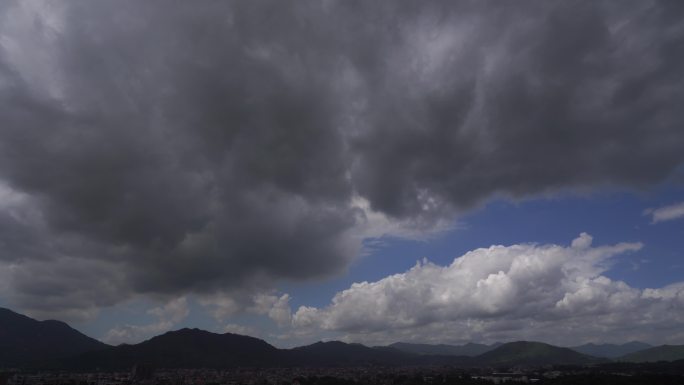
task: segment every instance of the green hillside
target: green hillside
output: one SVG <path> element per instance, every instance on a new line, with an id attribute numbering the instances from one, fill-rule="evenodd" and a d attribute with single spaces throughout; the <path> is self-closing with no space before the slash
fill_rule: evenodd
<path id="1" fill-rule="evenodd" d="M 507 343 L 491 351 L 476 357 L 479 362 L 486 365 L 497 366 L 526 366 L 565 365 L 581 365 L 594 363 L 603 361 L 601 359 L 576 352 L 568 348 L 558 347 L 543 343 L 537 342 L 520 341 L 516 342 Z"/>

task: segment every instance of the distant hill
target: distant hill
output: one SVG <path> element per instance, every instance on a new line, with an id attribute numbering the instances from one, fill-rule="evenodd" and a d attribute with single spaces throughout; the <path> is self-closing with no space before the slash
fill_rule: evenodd
<path id="1" fill-rule="evenodd" d="M 408 354 L 395 349 L 376 348 L 372 348 L 359 344 L 350 344 L 338 341 L 331 341 L 329 342 L 319 342 L 309 345 L 295 348 L 287 351 L 289 362 L 298 366 L 348 366 L 373 364 L 378 365 L 390 365 L 415 364 L 417 357 L 412 354 Z"/>
<path id="2" fill-rule="evenodd" d="M 504 344 L 493 350 L 476 357 L 477 362 L 482 365 L 493 366 L 535 366 L 558 365 L 581 365 L 594 363 L 603 361 L 601 359 L 583 354 L 567 348 L 558 347 L 544 343 L 536 342 L 519 341 Z"/>
<path id="3" fill-rule="evenodd" d="M 279 349 L 257 338 L 228 333 L 219 334 L 197 329 L 184 329 L 168 332 L 137 344 L 112 347 L 84 335 L 60 321 L 37 321 L 0 307 L 0 367 L 27 367 L 52 369 L 128 369 L 141 362 L 155 367 L 182 368 L 279 367 L 314 366 L 322 367 L 379 365 L 390 366 L 448 365 L 455 367 L 496 367 L 564 365 L 579 365 L 603 363 L 608 359 L 591 356 L 566 348 L 557 347 L 543 343 L 522 341 L 488 346 L 480 344 L 440 345 L 397 343 L 390 346 L 372 348 L 359 344 L 351 344 L 338 341 L 320 342 L 291 349 Z M 636 362 L 684 360 L 684 346 L 665 345 L 639 351 L 619 357 L 619 361 Z M 576 348 L 598 355 L 611 355 L 621 349 L 637 349 L 645 345 L 637 342 L 620 345 L 584 345 Z"/>
<path id="4" fill-rule="evenodd" d="M 597 357 L 614 358 L 620 357 L 629 354 L 650 348 L 653 346 L 639 341 L 637 341 L 634 341 L 623 344 L 595 344 L 591 343 L 569 348 L 581 353 Z"/>
<path id="5" fill-rule="evenodd" d="M 632 353 L 618 358 L 619 361 L 632 362 L 646 362 L 669 361 L 684 360 L 684 345 L 662 345 Z"/>
<path id="6" fill-rule="evenodd" d="M 189 368 L 197 368 L 201 367 L 218 368 L 243 366 L 249 367 L 279 366 L 283 358 L 282 351 L 257 338 L 228 333 L 224 334 L 218 334 L 196 329 L 186 329 L 166 333 L 135 345 L 122 345 L 104 350 L 83 354 L 63 362 L 62 366 L 74 369 L 96 368 L 107 369 L 129 368 L 138 363 L 146 363 L 158 367 Z"/>
<path id="7" fill-rule="evenodd" d="M 0 308 L 0 367 L 9 367 L 24 366 L 36 362 L 58 359 L 71 356 L 90 351 L 101 350 L 110 346 L 87 336 L 72 328 L 64 322 L 52 320 L 39 321 L 4 308 Z"/>
<path id="8" fill-rule="evenodd" d="M 64 361 L 60 366 L 71 369 L 120 369 L 129 368 L 138 363 L 146 363 L 158 367 L 188 368 L 273 367 L 336 367 L 374 365 L 388 366 L 436 364 L 440 365 L 462 363 L 467 357 L 462 358 L 447 356 L 423 356 L 407 353 L 391 348 L 372 348 L 359 344 L 350 344 L 337 341 L 319 342 L 309 345 L 291 349 L 278 349 L 259 339 L 230 333 L 218 334 L 196 329 L 182 329 L 177 331 L 169 332 L 135 345 L 123 345 L 95 352 L 82 354 Z"/>
<path id="9" fill-rule="evenodd" d="M 399 342 L 389 345 L 389 347 L 408 353 L 424 355 L 464 356 L 468 356 L 473 357 L 490 351 L 501 345 L 500 343 L 488 345 L 473 343 L 468 343 L 463 345 L 431 344 L 421 344 Z"/>
<path id="10" fill-rule="evenodd" d="M 372 348 L 359 344 L 350 344 L 338 341 L 320 342 L 291 349 L 278 349 L 259 339 L 230 333 L 218 334 L 196 329 L 182 329 L 177 331 L 169 332 L 135 345 L 123 345 L 95 352 L 82 354 L 65 361 L 59 366 L 70 369 L 120 369 L 129 368 L 138 363 L 150 364 L 156 367 L 190 368 L 271 367 L 337 367 L 375 365 L 384 366 L 419 365 L 470 365 L 469 357 L 439 356 L 435 355 L 425 356 L 402 352 L 392 348 Z"/>

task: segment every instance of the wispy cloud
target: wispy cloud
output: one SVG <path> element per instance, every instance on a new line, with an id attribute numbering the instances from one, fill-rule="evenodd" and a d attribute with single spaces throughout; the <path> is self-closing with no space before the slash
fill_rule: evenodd
<path id="1" fill-rule="evenodd" d="M 652 217 L 651 223 L 655 224 L 660 222 L 669 221 L 677 219 L 684 218 L 684 202 L 674 204 L 654 209 L 649 209 L 645 210 L 644 214 Z"/>
<path id="2" fill-rule="evenodd" d="M 108 331 L 102 339 L 104 342 L 115 345 L 123 343 L 137 343 L 144 339 L 170 330 L 179 322 L 186 318 L 190 312 L 186 297 L 182 297 L 171 300 L 163 306 L 150 309 L 147 313 L 159 317 L 157 322 L 144 325 L 128 325 L 118 326 Z"/>

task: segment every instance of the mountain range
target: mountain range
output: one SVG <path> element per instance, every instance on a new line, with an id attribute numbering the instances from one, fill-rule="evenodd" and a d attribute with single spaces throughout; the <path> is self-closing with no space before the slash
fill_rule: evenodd
<path id="1" fill-rule="evenodd" d="M 504 366 L 508 367 L 517 366 L 535 366 L 558 365 L 585 365 L 599 363 L 606 360 L 580 353 L 568 348 L 559 347 L 539 342 L 519 341 L 504 344 L 495 349 L 477 356 L 477 359 L 489 366 Z"/>
<path id="2" fill-rule="evenodd" d="M 465 356 L 477 356 L 492 350 L 502 345 L 502 343 L 497 343 L 489 345 L 473 343 L 469 343 L 462 345 L 456 345 L 438 344 L 434 345 L 430 344 L 417 344 L 413 343 L 397 342 L 388 346 L 390 347 L 404 352 L 423 355 Z"/>
<path id="3" fill-rule="evenodd" d="M 596 344 L 590 343 L 573 347 L 571 349 L 581 353 L 597 357 L 616 358 L 647 349 L 651 348 L 654 346 L 641 342 L 634 341 L 623 344 Z"/>
<path id="4" fill-rule="evenodd" d="M 0 367 L 17 366 L 35 362 L 40 362 L 69 357 L 89 351 L 94 351 L 108 348 L 110 346 L 85 335 L 72 328 L 64 322 L 52 320 L 39 321 L 0 307 Z"/>
<path id="5" fill-rule="evenodd" d="M 87 352 L 56 362 L 56 366 L 72 369 L 88 369 L 92 368 L 115 369 L 131 367 L 138 363 L 144 362 L 159 367 L 211 367 L 234 366 L 256 367 L 261 366 L 272 366 L 280 364 L 281 351 L 262 340 L 252 337 L 228 333 L 224 334 L 217 334 L 197 329 L 182 329 L 177 331 L 168 332 L 134 345 L 125 344 L 95 351 Z"/>
<path id="6" fill-rule="evenodd" d="M 135 345 L 124 345 L 82 354 L 60 362 L 57 368 L 80 369 L 124 369 L 141 362 L 149 363 L 157 367 L 176 367 L 185 368 L 208 367 L 320 367 L 393 366 L 447 365 L 459 367 L 507 366 L 580 365 L 600 363 L 607 360 L 590 356 L 568 349 L 537 342 L 522 341 L 503 344 L 482 354 L 474 356 L 463 356 L 409 353 L 390 347 L 369 347 L 359 344 L 336 341 L 320 342 L 291 349 L 278 349 L 259 339 L 229 333 L 217 334 L 197 329 L 182 329 L 177 331 L 172 331 Z"/>
<path id="7" fill-rule="evenodd" d="M 258 338 L 228 333 L 219 334 L 197 329 L 185 329 L 171 331 L 134 345 L 110 346 L 82 334 L 61 321 L 37 321 L 6 309 L 0 309 L 0 367 L 25 367 L 55 369 L 94 370 L 127 369 L 138 363 L 147 363 L 157 367 L 193 368 L 208 367 L 218 368 L 235 367 L 292 367 L 299 366 L 322 367 L 362 366 L 450 365 L 456 367 L 496 367 L 568 365 L 588 365 L 609 362 L 608 358 L 624 351 L 631 351 L 627 355 L 617 356 L 617 361 L 638 362 L 684 359 L 684 346 L 668 346 L 655 347 L 635 342 L 619 345 L 585 345 L 573 348 L 559 347 L 539 342 L 521 341 L 488 345 L 470 343 L 463 345 L 438 345 L 398 343 L 387 346 L 372 347 L 335 341 L 316 343 L 291 349 L 279 349 Z M 644 346 L 645 350 L 633 351 Z"/>
<path id="8" fill-rule="evenodd" d="M 684 360 L 684 345 L 663 345 L 639 351 L 629 354 L 619 358 L 620 361 L 629 362 L 647 362 L 670 361 Z"/>

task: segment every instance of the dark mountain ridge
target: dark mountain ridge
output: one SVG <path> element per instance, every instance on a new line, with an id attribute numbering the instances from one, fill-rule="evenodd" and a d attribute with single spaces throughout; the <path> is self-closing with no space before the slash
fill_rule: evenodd
<path id="1" fill-rule="evenodd" d="M 123 369 L 144 362 L 160 367 L 190 368 L 205 367 L 223 368 L 230 367 L 325 367 L 446 365 L 458 367 L 479 367 L 571 365 L 584 365 L 604 362 L 608 360 L 582 354 L 567 348 L 562 348 L 542 343 L 522 341 L 504 344 L 478 356 L 429 355 L 409 353 L 390 347 L 371 348 L 360 344 L 351 344 L 338 341 L 320 342 L 291 349 L 278 349 L 259 339 L 227 333 L 217 334 L 196 329 L 182 329 L 158 336 L 136 345 L 125 345 L 80 355 L 63 363 L 62 367 L 77 369 L 99 368 L 104 369 Z"/>
<path id="2" fill-rule="evenodd" d="M 590 365 L 609 361 L 569 349 L 538 342 L 521 341 L 502 344 L 485 345 L 472 343 L 463 345 L 437 345 L 398 343 L 383 347 L 373 347 L 336 341 L 316 343 L 291 349 L 279 349 L 258 338 L 228 333 L 219 334 L 197 329 L 183 329 L 168 332 L 137 344 L 112 347 L 84 335 L 60 321 L 38 321 L 5 309 L 0 309 L 0 367 L 25 367 L 82 370 L 99 370 L 127 369 L 139 363 L 147 363 L 156 367 L 179 368 L 280 367 L 311 367 L 441 365 L 460 367 L 527 367 L 557 365 Z M 666 345 L 633 353 L 620 357 L 621 361 L 639 362 L 669 360 L 684 359 L 684 346 L 670 346 Z M 622 345 L 584 345 L 585 348 L 611 350 L 614 346 L 636 350 L 641 344 L 633 342 Z"/>
<path id="3" fill-rule="evenodd" d="M 404 352 L 423 355 L 465 356 L 473 357 L 492 350 L 502 345 L 501 343 L 497 343 L 490 345 L 471 343 L 467 343 L 463 345 L 433 344 L 420 344 L 412 343 L 398 342 L 387 346 Z"/>
<path id="4" fill-rule="evenodd" d="M 105 369 L 117 369 L 131 367 L 138 363 L 144 362 L 159 367 L 197 368 L 198 367 L 233 367 L 240 366 L 251 367 L 274 366 L 279 365 L 282 360 L 282 351 L 276 348 L 262 340 L 252 337 L 228 333 L 218 334 L 202 330 L 185 328 L 175 331 L 171 331 L 134 345 L 122 345 L 94 352 L 86 353 L 61 362 L 60 366 L 76 369 L 98 368 Z"/>
<path id="5" fill-rule="evenodd" d="M 615 358 L 653 347 L 653 346 L 642 342 L 634 341 L 622 344 L 598 344 L 590 343 L 569 348 L 581 353 L 598 357 Z"/>
<path id="6" fill-rule="evenodd" d="M 413 362 L 414 356 L 395 349 L 376 349 L 367 347 L 361 344 L 350 344 L 338 341 L 331 341 L 329 342 L 318 342 L 310 345 L 294 348 L 287 351 L 290 358 L 290 363 L 299 366 L 354 366 L 371 364 L 376 365 L 387 365 L 408 364 Z"/>
<path id="7" fill-rule="evenodd" d="M 0 308 L 0 367 L 24 366 L 30 363 L 64 358 L 87 352 L 105 349 L 110 346 L 85 335 L 72 328 L 64 322 L 54 320 L 38 321 L 4 308 Z"/>
<path id="8" fill-rule="evenodd" d="M 520 341 L 503 344 L 495 349 L 478 356 L 476 358 L 479 364 L 490 366 L 525 366 L 529 367 L 536 366 L 563 365 L 587 365 L 607 361 L 607 360 L 594 357 L 577 352 L 568 348 L 559 347 L 540 342 Z"/>
<path id="9" fill-rule="evenodd" d="M 344 367 L 372 365 L 378 366 L 425 365 L 460 364 L 469 357 L 433 356 L 422 356 L 403 352 L 390 348 L 372 348 L 359 344 L 350 344 L 338 341 L 320 342 L 291 349 L 278 349 L 260 339 L 230 333 L 218 334 L 196 329 L 175 330 L 134 345 L 122 345 L 95 352 L 86 353 L 60 362 L 56 367 L 77 370 L 84 370 L 96 368 L 103 370 L 126 369 L 138 363 L 146 363 L 158 367 L 189 368 L 271 367 Z"/>
<path id="10" fill-rule="evenodd" d="M 684 345 L 662 345 L 636 352 L 617 358 L 618 361 L 629 362 L 649 362 L 670 361 L 684 360 Z"/>

